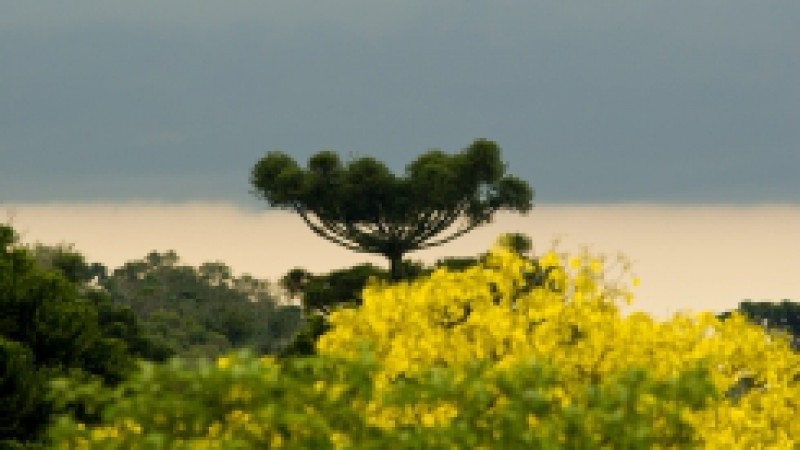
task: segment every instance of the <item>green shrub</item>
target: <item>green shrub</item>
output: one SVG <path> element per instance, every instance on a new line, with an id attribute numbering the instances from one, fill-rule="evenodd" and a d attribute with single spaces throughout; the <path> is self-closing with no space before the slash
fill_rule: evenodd
<path id="1" fill-rule="evenodd" d="M 376 390 L 376 364 L 366 356 L 360 361 L 346 362 L 319 357 L 272 360 L 238 352 L 213 362 L 174 360 L 166 364 L 145 363 L 140 373 L 111 392 L 96 384 L 80 395 L 96 398 L 104 423 L 92 427 L 66 415 L 49 431 L 52 441 L 67 449 L 91 443 L 91 448 L 280 448 L 303 449 L 365 448 L 597 448 L 652 448 L 656 445 L 691 446 L 696 440 L 692 427 L 682 420 L 682 411 L 701 408 L 714 392 L 706 372 L 701 369 L 691 369 L 668 381 L 652 380 L 645 370 L 632 369 L 610 379 L 587 386 L 580 402 L 565 403 L 559 392 L 566 387 L 558 370 L 532 361 L 502 371 L 479 362 L 462 371 L 445 368 L 429 368 L 413 379 L 398 379 L 389 390 Z M 64 384 L 61 388 L 75 393 L 75 387 Z"/>
<path id="2" fill-rule="evenodd" d="M 35 364 L 32 352 L 25 346 L 0 336 L 0 448 L 11 445 L 11 441 L 22 441 L 31 440 L 36 437 L 36 432 L 47 422 L 49 411 L 48 404 L 45 398 L 46 386 L 46 381 L 42 372 L 38 370 Z"/>

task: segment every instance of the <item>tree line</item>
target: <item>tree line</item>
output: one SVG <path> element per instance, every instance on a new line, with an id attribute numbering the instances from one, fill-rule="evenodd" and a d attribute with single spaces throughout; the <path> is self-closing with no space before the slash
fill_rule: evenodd
<path id="1" fill-rule="evenodd" d="M 68 403 L 50 395 L 49 383 L 56 379 L 80 380 L 114 386 L 136 371 L 139 360 L 162 362 L 172 357 L 193 358 L 212 358 L 235 349 L 247 348 L 256 354 L 276 354 L 290 343 L 302 321 L 301 309 L 296 306 L 279 304 L 268 283 L 248 275 L 235 277 L 226 265 L 216 262 L 194 267 L 182 265 L 174 252 L 151 252 L 143 259 L 131 261 L 112 271 L 98 263 L 88 263 L 83 255 L 70 246 L 22 245 L 12 227 L 0 224 L 0 390 L 0 448 L 17 443 L 34 441 L 56 414 L 70 413 L 90 422 L 97 419 L 81 399 Z"/>

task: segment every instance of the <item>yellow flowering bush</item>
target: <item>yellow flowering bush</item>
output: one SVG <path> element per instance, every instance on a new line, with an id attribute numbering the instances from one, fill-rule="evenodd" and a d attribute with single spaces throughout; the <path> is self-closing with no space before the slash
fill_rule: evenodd
<path id="1" fill-rule="evenodd" d="M 800 360 L 784 336 L 770 334 L 735 315 L 722 322 L 711 314 L 680 314 L 661 322 L 642 313 L 622 314 L 619 307 L 633 299 L 625 277 L 610 280 L 604 260 L 585 252 L 572 258 L 551 251 L 532 261 L 499 245 L 478 265 L 459 272 L 442 269 L 423 279 L 393 285 L 374 283 L 365 288 L 361 307 L 337 310 L 329 316 L 331 328 L 318 342 L 318 357 L 273 359 L 238 352 L 210 362 L 174 360 L 166 364 L 144 364 L 138 374 L 112 392 L 102 392 L 101 423 L 85 425 L 66 415 L 51 427 L 49 436 L 55 448 L 173 448 L 177 449 L 278 448 L 298 449 L 427 448 L 641 449 L 662 448 L 800 448 L 800 427 L 793 419 L 800 396 Z"/>
<path id="2" fill-rule="evenodd" d="M 620 303 L 628 303 L 633 299 L 627 284 L 606 282 L 603 261 L 586 253 L 573 259 L 549 251 L 535 263 L 499 246 L 491 252 L 484 264 L 459 273 L 440 270 L 427 279 L 393 286 L 374 284 L 365 289 L 361 308 L 339 310 L 329 317 L 333 329 L 319 340 L 319 353 L 354 359 L 360 351 L 373 352 L 381 363 L 375 381 L 378 389 L 390 389 L 397 378 L 408 378 L 432 366 L 460 367 L 473 361 L 491 360 L 494 370 L 501 371 L 532 359 L 558 369 L 563 386 L 559 392 L 566 402 L 586 404 L 586 385 L 615 377 L 631 368 L 644 368 L 656 380 L 676 379 L 689 367 L 706 367 L 716 392 L 729 394 L 747 379 L 757 386 L 740 396 L 722 395 L 701 410 L 683 412 L 685 419 L 696 427 L 699 436 L 710 448 L 790 448 L 800 440 L 800 423 L 792 419 L 800 401 L 800 358 L 784 336 L 767 333 L 737 314 L 723 322 L 710 313 L 680 314 L 660 323 L 644 313 L 620 314 Z M 549 274 L 545 283 L 532 283 L 526 275 L 543 271 Z M 396 415 L 390 408 L 385 414 Z"/>

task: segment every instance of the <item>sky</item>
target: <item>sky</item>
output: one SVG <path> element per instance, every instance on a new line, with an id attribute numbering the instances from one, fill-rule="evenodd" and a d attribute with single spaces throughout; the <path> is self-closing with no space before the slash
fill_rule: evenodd
<path id="1" fill-rule="evenodd" d="M 430 148 L 456 152 L 480 137 L 498 142 L 509 173 L 528 181 L 535 190 L 535 208 L 525 219 L 501 214 L 495 223 L 421 257 L 480 254 L 503 230 L 530 233 L 539 249 L 560 235 L 571 249 L 585 244 L 605 253 L 623 252 L 633 259 L 643 280 L 642 301 L 654 314 L 688 307 L 731 308 L 741 299 L 800 299 L 796 263 L 800 257 L 800 59 L 800 2 L 727 0 L 651 2 L 628 0 L 556 2 L 495 0 L 374 2 L 365 0 L 265 2 L 251 0 L 25 1 L 0 0 L 0 220 L 12 220 L 27 241 L 70 242 L 92 259 L 114 266 L 152 251 L 174 249 L 190 263 L 222 259 L 237 271 L 272 277 L 297 264 L 318 271 L 381 259 L 352 254 L 318 239 L 290 214 L 271 211 L 250 192 L 249 171 L 266 152 L 280 149 L 303 163 L 315 152 L 331 148 L 345 157 L 374 156 L 402 175 L 405 165 Z"/>
<path id="2" fill-rule="evenodd" d="M 457 152 L 479 137 L 499 143 L 509 171 L 534 185 L 537 203 L 798 203 L 800 188 L 800 45 L 800 3 L 794 0 L 755 2 L 745 0 L 558 2 L 522 1 L 428 1 L 378 2 L 365 0 L 266 2 L 248 0 L 36 1 L 0 1 L 0 202 L 224 201 L 260 208 L 248 185 L 250 168 L 269 150 L 282 150 L 304 163 L 312 153 L 329 148 L 346 155 L 373 155 L 397 172 L 430 147 Z"/>

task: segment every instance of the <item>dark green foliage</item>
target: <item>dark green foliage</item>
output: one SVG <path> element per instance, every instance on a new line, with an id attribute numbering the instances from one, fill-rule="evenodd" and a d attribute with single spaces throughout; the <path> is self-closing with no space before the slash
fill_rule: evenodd
<path id="1" fill-rule="evenodd" d="M 305 311 L 328 311 L 335 306 L 343 304 L 352 304 L 357 305 L 361 303 L 361 292 L 369 279 L 385 280 L 389 277 L 386 271 L 371 264 L 363 264 L 352 267 L 332 271 L 326 274 L 316 275 L 299 268 L 291 269 L 280 281 L 281 286 L 292 296 L 299 296 Z"/>
<path id="2" fill-rule="evenodd" d="M 46 398 L 46 379 L 44 373 L 36 366 L 33 355 L 29 348 L 19 343 L 0 336 L 0 448 L 12 444 L 8 441 L 29 441 L 37 438 L 37 433 L 46 422 L 48 418 L 50 406 Z"/>
<path id="3" fill-rule="evenodd" d="M 800 303 L 796 303 L 786 299 L 780 302 L 759 302 L 745 301 L 740 303 L 739 310 L 754 320 L 765 321 L 768 326 L 778 328 L 791 333 L 796 336 L 800 336 Z"/>
<path id="4" fill-rule="evenodd" d="M 97 310 L 98 322 L 104 336 L 115 338 L 125 343 L 129 351 L 133 356 L 156 361 L 163 361 L 174 353 L 171 349 L 152 337 L 146 336 L 135 315 L 131 309 L 114 303 L 106 291 L 90 284 L 97 281 L 103 282 L 108 276 L 106 267 L 98 263 L 88 263 L 82 254 L 74 250 L 72 246 L 63 244 L 54 246 L 38 244 L 30 248 L 35 260 L 36 265 L 46 270 L 58 272 L 73 284 L 82 297 L 90 301 Z"/>
<path id="5" fill-rule="evenodd" d="M 172 350 L 153 336 L 147 335 L 132 309 L 128 307 L 115 304 L 107 292 L 98 290 L 90 290 L 86 295 L 95 305 L 98 311 L 98 318 L 101 329 L 104 335 L 118 339 L 126 344 L 130 353 L 137 357 L 154 361 L 164 361 L 175 353 Z"/>
<path id="6" fill-rule="evenodd" d="M 316 354 L 316 343 L 322 335 L 330 329 L 330 326 L 325 315 L 319 312 L 310 312 L 306 313 L 304 322 L 298 333 L 294 337 L 291 343 L 281 352 L 281 356 L 285 357 L 294 356 L 308 356 Z"/>
<path id="7" fill-rule="evenodd" d="M 363 157 L 343 164 L 334 152 L 324 151 L 311 157 L 305 170 L 285 153 L 270 152 L 253 167 L 250 180 L 256 192 L 274 207 L 289 209 L 297 213 L 317 235 L 353 251 L 384 255 L 390 262 L 392 279 L 397 280 L 403 277 L 401 262 L 404 254 L 446 243 L 493 219 L 494 212 L 505 209 L 526 213 L 531 209 L 533 192 L 529 185 L 520 179 L 506 174 L 499 147 L 493 141 L 478 139 L 461 152 L 452 155 L 436 150 L 428 151 L 407 166 L 405 176 L 397 177 L 382 163 L 370 157 Z"/>
<path id="8" fill-rule="evenodd" d="M 100 377 L 107 383 L 118 383 L 134 369 L 135 363 L 124 341 L 105 333 L 99 322 L 98 306 L 75 284 L 86 276 L 80 269 L 85 266 L 80 258 L 69 257 L 52 259 L 68 271 L 71 278 L 66 278 L 60 270 L 47 270 L 39 265 L 29 250 L 17 244 L 14 230 L 5 225 L 0 225 L 0 342 L 2 357 L 2 395 L 2 439 L 24 442 L 36 438 L 55 410 L 47 397 L 47 381 L 52 377 L 81 372 Z"/>
<path id="9" fill-rule="evenodd" d="M 97 263 L 89 264 L 81 253 L 77 252 L 71 245 L 62 244 L 53 246 L 37 244 L 29 248 L 34 257 L 37 265 L 47 270 L 53 270 L 59 272 L 69 281 L 77 285 L 83 285 L 96 278 L 101 281 L 107 274 L 107 268 L 101 264 Z"/>
<path id="10" fill-rule="evenodd" d="M 301 268 L 294 268 L 281 278 L 280 285 L 291 297 L 298 298 L 306 311 L 329 312 L 332 308 L 342 305 L 360 305 L 362 300 L 361 295 L 363 289 L 370 280 L 389 282 L 391 277 L 388 271 L 370 264 L 362 264 L 347 268 L 334 270 L 325 274 L 313 274 Z M 412 280 L 423 275 L 430 274 L 432 270 L 417 262 L 403 261 L 402 266 L 405 280 Z"/>
<path id="11" fill-rule="evenodd" d="M 459 272 L 467 269 L 474 266 L 480 262 L 479 258 L 469 257 L 448 257 L 437 260 L 435 265 L 437 268 L 442 267 L 446 268 L 451 271 Z"/>
<path id="12" fill-rule="evenodd" d="M 133 364 L 123 342 L 104 334 L 100 326 L 96 305 L 79 291 L 76 285 L 57 272 L 46 271 L 36 265 L 35 260 L 27 249 L 13 245 L 13 240 L 0 243 L 0 303 L 3 313 L 0 319 L 0 334 L 10 340 L 16 341 L 30 348 L 38 365 L 52 367 L 81 368 L 102 376 L 109 381 L 119 381 Z"/>
<path id="13" fill-rule="evenodd" d="M 161 360 L 165 355 L 198 356 L 213 356 L 238 347 L 248 347 L 259 353 L 276 353 L 287 344 L 301 323 L 300 310 L 296 307 L 276 305 L 275 300 L 269 293 L 267 283 L 247 275 L 235 279 L 230 268 L 220 262 L 206 263 L 197 268 L 177 264 L 180 258 L 173 252 L 162 253 L 152 252 L 143 259 L 129 262 L 117 269 L 101 283 L 116 306 L 129 309 L 136 317 L 150 344 L 146 349 L 149 359 Z M 117 312 L 117 325 L 125 327 L 124 318 Z M 158 347 L 153 347 L 152 342 L 158 342 Z"/>
<path id="14" fill-rule="evenodd" d="M 282 355 L 310 355 L 315 354 L 315 344 L 319 337 L 329 328 L 325 317 L 327 313 L 334 308 L 344 306 L 352 306 L 362 304 L 361 292 L 370 279 L 381 280 L 388 280 L 388 272 L 370 264 L 363 264 L 348 268 L 333 271 L 326 274 L 318 275 L 313 274 L 301 268 L 292 269 L 280 280 L 280 284 L 291 297 L 299 297 L 304 310 L 304 322 L 302 327 L 294 337 L 290 345 L 283 350 Z"/>
<path id="15" fill-rule="evenodd" d="M 304 310 L 305 319 L 302 327 L 294 337 L 291 343 L 281 354 L 285 355 L 310 355 L 315 353 L 315 344 L 319 337 L 329 328 L 325 317 L 328 312 L 337 307 L 352 307 L 362 304 L 362 291 L 370 280 L 387 282 L 390 278 L 389 272 L 370 264 L 362 264 L 353 267 L 331 271 L 326 274 L 315 275 L 301 268 L 292 269 L 280 280 L 280 284 L 292 298 L 299 298 Z M 431 270 L 416 262 L 403 261 L 403 271 L 405 278 L 412 279 L 425 274 L 429 274 Z"/>

